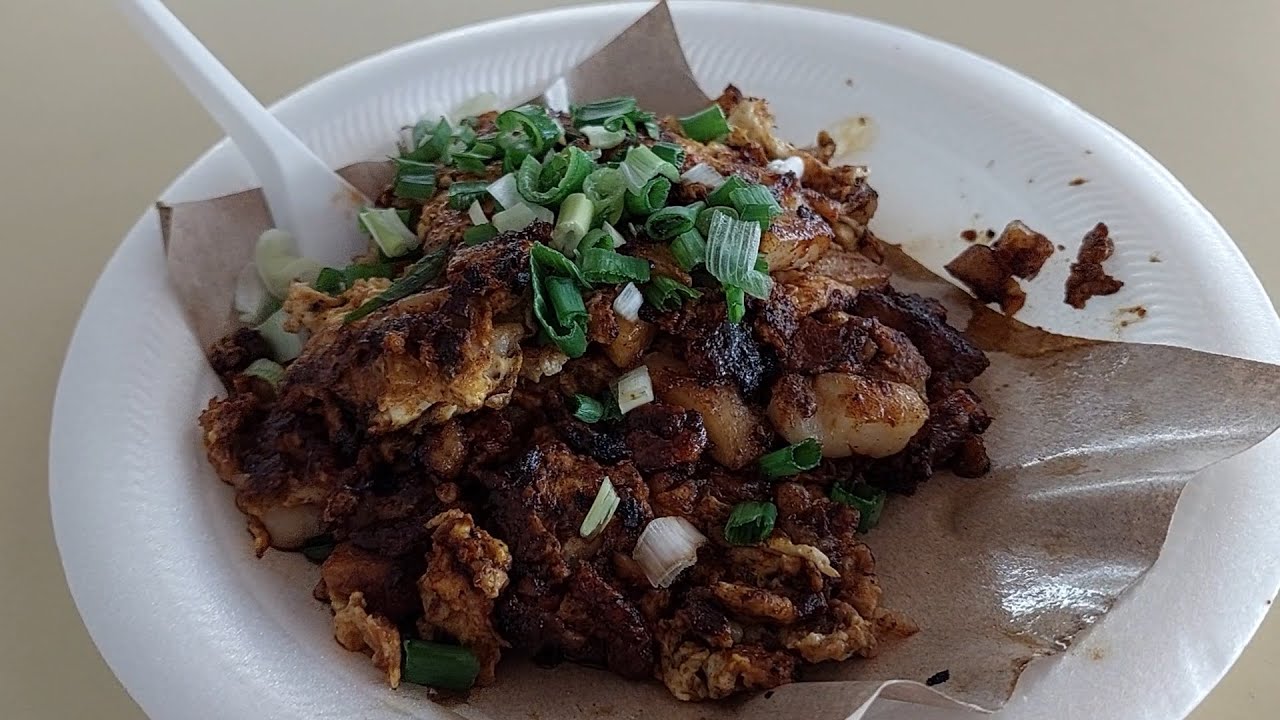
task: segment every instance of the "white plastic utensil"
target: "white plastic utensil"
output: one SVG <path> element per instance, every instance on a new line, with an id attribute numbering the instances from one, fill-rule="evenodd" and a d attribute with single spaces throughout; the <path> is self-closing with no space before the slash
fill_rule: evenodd
<path id="1" fill-rule="evenodd" d="M 355 219 L 358 209 L 372 202 L 325 164 L 257 100 L 180 21 L 160 0 L 118 0 L 118 5 L 129 20 L 232 139 L 258 176 L 276 226 L 289 231 L 297 241 L 299 254 L 324 264 L 341 267 L 366 247 L 368 241 L 359 233 Z"/>

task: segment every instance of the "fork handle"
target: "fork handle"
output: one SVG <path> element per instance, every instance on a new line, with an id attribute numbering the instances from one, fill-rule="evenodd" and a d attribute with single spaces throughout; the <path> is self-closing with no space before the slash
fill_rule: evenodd
<path id="1" fill-rule="evenodd" d="M 307 218 L 295 216 L 305 211 L 304 203 L 292 200 L 317 197 L 312 193 L 323 193 L 319 199 L 325 201 L 340 181 L 302 142 L 265 108 L 160 0 L 117 0 L 120 9 L 236 144 L 260 180 L 275 225 L 291 232 L 307 252 L 307 238 L 298 231 L 308 227 Z"/>

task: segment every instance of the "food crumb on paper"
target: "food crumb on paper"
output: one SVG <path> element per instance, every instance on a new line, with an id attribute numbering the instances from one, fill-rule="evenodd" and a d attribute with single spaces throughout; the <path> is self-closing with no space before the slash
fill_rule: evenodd
<path id="1" fill-rule="evenodd" d="M 950 679 L 950 675 L 949 670 L 943 670 L 929 677 L 925 682 L 925 685 L 930 687 L 945 683 Z"/>
<path id="2" fill-rule="evenodd" d="M 1054 251 L 1054 246 L 1044 235 L 1035 231 L 1020 221 L 1011 221 L 992 245 L 971 245 L 945 265 L 945 269 L 968 287 L 979 300 L 985 303 L 998 302 L 1003 312 L 1010 315 L 1016 314 L 1025 301 L 1026 295 L 1015 277 L 1030 280 L 1034 278 Z M 977 231 L 970 229 L 960 235 L 973 243 L 978 237 Z"/>
<path id="3" fill-rule="evenodd" d="M 1124 328 L 1146 317 L 1148 313 L 1147 309 L 1141 305 L 1119 308 L 1116 312 L 1118 319 L 1117 324 L 1118 328 Z"/>
<path id="4" fill-rule="evenodd" d="M 1149 258 L 1149 262 L 1154 263 L 1158 263 L 1163 262 L 1158 253 L 1152 253 Z"/>
<path id="5" fill-rule="evenodd" d="M 1069 186 L 1079 186 L 1085 184 L 1088 180 L 1082 177 L 1076 177 L 1071 180 L 1068 183 Z"/>
<path id="6" fill-rule="evenodd" d="M 1101 265 L 1113 255 L 1115 248 L 1113 240 L 1109 236 L 1109 228 L 1103 223 L 1098 223 L 1084 237 L 1077 255 L 1077 261 L 1071 264 L 1070 274 L 1066 280 L 1064 302 L 1077 309 L 1083 309 L 1089 299 L 1095 296 L 1116 294 L 1125 283 L 1109 275 Z"/>

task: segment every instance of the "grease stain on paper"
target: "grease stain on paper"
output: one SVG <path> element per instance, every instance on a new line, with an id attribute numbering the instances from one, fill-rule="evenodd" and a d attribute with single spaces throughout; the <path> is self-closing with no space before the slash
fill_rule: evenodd
<path id="1" fill-rule="evenodd" d="M 849 155 L 867 149 L 874 141 L 877 131 L 876 125 L 871 117 L 863 113 L 837 122 L 828 131 L 836 143 L 836 150 L 835 155 L 839 157 Z"/>
<path id="2" fill-rule="evenodd" d="M 1148 311 L 1146 307 L 1138 304 L 1134 306 L 1122 307 L 1117 309 L 1114 314 L 1115 318 L 1115 328 L 1117 332 L 1147 317 Z"/>

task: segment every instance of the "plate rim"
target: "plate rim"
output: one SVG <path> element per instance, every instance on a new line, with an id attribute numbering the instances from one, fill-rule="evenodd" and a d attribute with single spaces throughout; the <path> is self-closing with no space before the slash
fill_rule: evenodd
<path id="1" fill-rule="evenodd" d="M 717 11 L 762 10 L 863 24 L 937 50 L 957 54 L 983 71 L 1003 78 L 1060 105 L 1091 128 L 1106 135 L 1107 140 L 1160 181 L 1161 192 L 1170 192 L 1210 230 L 1218 250 L 1229 254 L 1236 267 L 1233 287 L 1239 294 L 1236 299 L 1264 316 L 1274 330 L 1280 329 L 1280 321 L 1260 281 L 1239 248 L 1208 210 L 1165 168 L 1141 146 L 1084 109 L 1034 79 L 955 44 L 885 22 L 844 13 L 774 4 L 715 0 L 672 2 L 677 18 L 682 6 L 714 7 Z M 64 391 L 78 358 L 84 354 L 87 332 L 84 327 L 89 310 L 106 293 L 104 280 L 120 267 L 127 252 L 144 242 L 148 234 L 159 234 L 147 226 L 154 223 L 155 209 L 147 209 L 123 237 L 88 293 L 67 348 L 55 395 L 50 426 L 49 467 L 51 512 L 56 542 L 74 602 L 100 654 L 135 701 L 143 705 L 119 665 L 117 648 L 109 653 L 90 621 L 85 606 L 89 592 L 83 587 L 78 593 L 67 562 L 68 531 L 59 521 L 71 499 L 62 499 L 70 480 L 60 480 L 57 450 L 67 444 L 59 428 L 66 426 L 66 416 L 73 411 L 74 400 Z M 524 21 L 549 22 L 581 15 L 636 16 L 649 2 L 628 2 L 567 7 L 533 11 L 467 25 L 402 43 L 354 61 L 323 74 L 272 104 L 272 111 L 284 116 L 339 80 L 376 69 L 381 64 L 394 64 L 404 55 L 418 51 L 423 47 L 470 35 L 494 33 Z M 1211 683 L 1198 690 L 1181 711 L 1180 718 L 1203 699 L 1229 669 L 1266 615 L 1262 607 L 1248 622 L 1249 632 L 1230 654 Z M 199 156 L 168 185 L 160 196 L 165 198 L 200 174 L 211 158 L 225 151 L 231 142 L 224 138 Z M 1280 581 L 1280 575 L 1264 583 L 1273 597 Z M 1250 340 L 1260 350 L 1266 338 Z"/>

